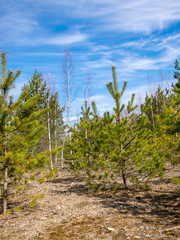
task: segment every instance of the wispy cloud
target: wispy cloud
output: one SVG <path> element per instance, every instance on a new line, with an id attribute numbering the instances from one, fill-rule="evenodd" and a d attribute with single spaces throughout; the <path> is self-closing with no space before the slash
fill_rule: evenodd
<path id="1" fill-rule="evenodd" d="M 173 71 L 173 63 L 175 59 L 180 57 L 180 36 L 179 32 L 180 14 L 180 1 L 176 0 L 133 0 L 126 1 L 122 0 L 85 0 L 69 0 L 65 1 L 55 0 L 5 0 L 0 0 L 0 42 L 1 50 L 8 52 L 8 61 L 13 69 L 20 68 L 25 71 L 26 76 L 32 76 L 35 67 L 44 74 L 51 71 L 59 81 L 61 72 L 61 65 L 64 47 L 70 46 L 73 54 L 73 60 L 75 72 L 73 76 L 77 81 L 81 88 L 85 88 L 85 71 L 89 71 L 94 80 L 95 95 L 92 99 L 96 100 L 100 112 L 111 109 L 114 104 L 112 98 L 108 94 L 106 87 L 107 83 L 112 80 L 111 66 L 116 65 L 118 81 L 120 83 L 125 80 L 130 83 L 130 88 L 145 86 L 145 82 L 147 78 L 147 73 L 150 72 L 156 76 L 159 69 L 164 69 Z M 79 98 L 74 105 L 74 115 L 83 101 Z M 143 92 L 142 87 L 139 91 Z"/>
<path id="2" fill-rule="evenodd" d="M 39 45 L 43 44 L 56 45 L 68 45 L 85 42 L 90 35 L 97 36 L 101 33 L 106 32 L 123 32 L 150 33 L 155 30 L 161 30 L 173 23 L 180 20 L 180 1 L 174 0 L 164 0 L 162 5 L 162 0 L 130 0 L 128 3 L 122 0 L 101 0 L 103 1 L 89 0 L 85 1 L 81 0 L 74 1 L 70 0 L 64 2 L 56 0 L 38 0 L 40 1 L 29 0 L 25 1 L 17 0 L 16 4 L 11 0 L 7 0 L 5 5 L 3 3 L 2 14 L 0 11 L 0 22 L 4 24 L 0 25 L 1 44 L 9 43 L 23 45 Z M 143 47 L 146 43 L 140 40 L 138 43 L 139 45 L 135 42 L 124 43 L 123 47 Z M 59 34 L 53 31 L 54 26 L 59 26 L 66 25 L 68 21 L 68 28 L 63 33 Z M 98 50 L 107 50 L 108 46 L 101 45 Z M 78 29 L 82 28 L 81 31 L 72 30 L 76 25 Z M 53 25 L 48 19 L 52 19 Z"/>
<path id="3" fill-rule="evenodd" d="M 99 1 L 93 0 L 89 0 L 85 1 L 81 0 L 73 1 L 71 0 L 64 2 L 56 0 L 51 1 L 45 0 L 44 2 L 40 1 L 43 5 L 52 7 L 56 5 L 55 12 L 60 8 L 64 7 L 64 14 L 72 13 L 70 17 L 91 19 L 91 21 L 95 21 L 96 25 L 93 27 L 106 31 L 119 30 L 127 32 L 144 32 L 149 33 L 154 30 L 159 29 L 163 29 L 173 22 L 180 20 L 180 2 L 176 0 L 164 0 L 162 5 L 162 0 L 131 0 L 127 2 L 122 0 L 111 0 L 113 1 L 105 0 Z"/>
<path id="4" fill-rule="evenodd" d="M 92 68 L 105 68 L 109 67 L 113 64 L 117 66 L 119 71 L 124 74 L 132 73 L 138 70 L 146 71 L 153 70 L 158 70 L 167 67 L 173 63 L 175 59 L 177 59 L 180 55 L 180 33 L 174 33 L 172 34 L 167 34 L 164 36 L 160 35 L 158 38 L 156 35 L 152 35 L 149 37 L 145 36 L 135 40 L 125 42 L 119 45 L 115 45 L 110 48 L 104 48 L 104 50 L 96 50 L 96 60 L 87 61 L 86 64 L 92 66 Z M 96 48 L 95 49 L 98 49 L 98 45 Z"/>
<path id="5" fill-rule="evenodd" d="M 20 12 L 9 12 L 4 15 L 0 16 L 0 23 L 1 21 L 0 28 L 0 36 L 1 34 L 0 42 L 1 44 L 6 43 L 16 43 L 24 36 L 30 35 L 36 28 L 37 30 L 39 26 L 37 21 L 32 19 L 32 18 L 26 16 Z"/>
<path id="6" fill-rule="evenodd" d="M 1 37 L 0 42 L 2 44 L 6 44 L 12 42 L 12 37 L 13 39 L 13 44 L 17 45 L 30 46 L 35 46 L 50 45 L 63 46 L 67 46 L 79 43 L 81 43 L 87 40 L 88 38 L 87 34 L 85 34 L 78 32 L 72 33 L 52 34 L 51 36 L 42 34 L 39 35 L 34 37 L 32 33 L 30 36 L 25 35 L 21 32 L 18 36 L 17 32 L 15 35 L 16 36 L 14 39 L 13 36 L 12 32 L 5 34 L 5 35 L 3 39 Z M 0 32 L 4 30 L 0 29 Z M 49 53 L 45 54 L 48 55 L 48 54 Z"/>
<path id="7" fill-rule="evenodd" d="M 83 34 L 79 32 L 78 32 L 74 34 L 68 34 L 60 35 L 48 38 L 43 40 L 44 44 L 61 45 L 69 45 L 80 42 L 86 41 L 88 37 L 87 36 L 86 34 Z"/>
<path id="8" fill-rule="evenodd" d="M 66 24 L 68 20 L 70 27 L 75 25 L 75 21 L 77 26 L 81 23 L 86 31 L 89 26 L 88 32 L 102 32 L 106 31 L 114 32 L 116 31 L 150 33 L 155 30 L 160 30 L 164 29 L 171 24 L 180 20 L 180 1 L 174 0 L 164 0 L 162 5 L 162 0 L 130 0 L 127 2 L 123 0 L 111 0 L 113 1 L 105 0 L 100 1 L 92 0 L 78 0 L 74 1 L 70 0 L 64 2 L 57 0 L 41 0 L 37 1 L 31 0 L 24 1 L 20 0 L 13 1 L 11 0 L 7 0 L 5 4 L 3 0 L 1 0 L 3 6 L 0 20 L 1 22 L 0 31 L 1 35 L 9 36 L 12 31 L 12 35 L 17 33 L 29 33 L 38 28 L 36 35 L 38 35 L 38 31 L 45 36 L 46 31 L 45 27 L 50 27 L 49 17 L 56 24 Z M 48 40 L 53 44 L 64 43 L 64 41 L 55 36 L 54 39 Z M 80 40 L 77 35 L 76 42 Z M 67 44 L 71 44 L 70 38 Z M 46 18 L 43 18 L 45 13 Z M 11 39 L 12 42 L 15 39 Z"/>

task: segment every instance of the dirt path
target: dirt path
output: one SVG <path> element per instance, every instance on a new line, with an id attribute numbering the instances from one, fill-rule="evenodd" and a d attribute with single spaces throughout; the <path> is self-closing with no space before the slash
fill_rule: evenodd
<path id="1" fill-rule="evenodd" d="M 116 193 L 108 192 L 101 192 L 93 193 L 89 191 L 81 178 L 74 177 L 69 171 L 65 170 L 55 179 L 42 184 L 35 182 L 29 188 L 26 193 L 17 198 L 12 202 L 11 207 L 22 206 L 22 211 L 5 216 L 0 215 L 0 239 L 4 240 L 25 239 L 63 240 L 80 239 L 96 239 L 111 239 L 116 240 L 123 239 L 147 239 L 151 240 L 164 239 L 180 239 L 180 195 L 177 189 L 175 189 L 167 179 L 162 183 L 153 181 L 151 190 L 146 190 L 126 191 L 122 189 Z M 44 194 L 44 196 L 37 204 L 34 208 L 29 207 L 30 195 L 35 193 L 37 195 Z"/>

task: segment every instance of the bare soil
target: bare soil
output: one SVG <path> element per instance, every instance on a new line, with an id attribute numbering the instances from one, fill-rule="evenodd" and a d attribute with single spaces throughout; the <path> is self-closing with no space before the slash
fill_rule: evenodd
<path id="1" fill-rule="evenodd" d="M 177 186 L 173 185 L 170 180 L 171 175 L 180 176 L 180 169 L 177 168 L 168 173 L 163 181 L 153 180 L 150 184 L 150 189 L 145 189 L 142 187 L 126 190 L 122 188 L 115 193 L 110 190 L 98 192 L 88 190 L 83 178 L 74 176 L 69 170 L 65 169 L 61 170 L 57 178 L 48 181 L 41 184 L 38 182 L 32 182 L 30 186 L 21 194 L 9 199 L 9 208 L 12 210 L 19 206 L 23 207 L 20 212 L 12 212 L 8 216 L 0 215 L 0 240 L 27 239 L 42 240 L 74 240 L 78 239 L 87 240 L 94 240 L 106 239 L 110 240 L 141 239 L 156 240 L 160 239 L 167 240 L 180 239 L 180 192 Z M 38 201 L 35 207 L 30 207 L 31 195 L 39 195 L 44 193 L 44 197 Z"/>

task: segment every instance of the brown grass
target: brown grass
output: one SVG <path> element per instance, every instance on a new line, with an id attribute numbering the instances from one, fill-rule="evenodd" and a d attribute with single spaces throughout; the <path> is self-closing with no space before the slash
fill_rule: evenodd
<path id="1" fill-rule="evenodd" d="M 163 239 L 180 239 L 180 193 L 179 188 L 171 183 L 170 176 L 179 176 L 180 172 L 178 167 L 168 172 L 164 180 L 160 182 L 157 178 L 149 183 L 149 189 L 145 189 L 143 185 L 137 188 L 132 188 L 128 190 L 121 188 L 116 193 L 110 190 L 98 192 L 89 191 L 82 178 L 73 176 L 71 172 L 67 169 L 60 172 L 58 178 L 41 184 L 37 182 L 32 183 L 29 188 L 20 195 L 18 195 L 14 198 L 9 198 L 9 205 L 12 213 L 6 216 L 0 215 L 0 239 L 5 240 L 23 239 L 46 240 L 70 240 L 81 239 L 85 240 L 96 239 L 111 239 L 116 240 L 123 239 L 146 239 L 150 240 Z M 32 194 L 36 195 L 44 193 L 44 198 L 39 200 L 36 206 L 32 208 L 29 205 Z M 12 212 L 17 206 L 21 206 L 22 211 L 18 212 Z"/>

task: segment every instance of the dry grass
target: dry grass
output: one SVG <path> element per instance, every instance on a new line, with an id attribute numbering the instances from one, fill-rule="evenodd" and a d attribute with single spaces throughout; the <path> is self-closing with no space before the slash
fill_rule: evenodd
<path id="1" fill-rule="evenodd" d="M 111 239 L 116 240 L 123 239 L 146 239 L 150 240 L 163 239 L 180 239 L 180 190 L 170 182 L 170 175 L 179 176 L 179 169 L 177 168 L 167 174 L 165 179 L 161 182 L 157 179 L 152 181 L 149 189 L 139 188 L 128 190 L 121 189 L 114 193 L 110 189 L 104 192 L 93 192 L 88 190 L 82 178 L 74 177 L 70 171 L 66 170 L 61 171 L 56 179 L 43 183 L 34 182 L 23 194 L 10 199 L 10 206 L 11 210 L 20 205 L 22 207 L 22 211 L 11 214 L 7 216 L 0 215 L 0 239 L 5 240 L 23 239 L 46 240 L 70 240 L 81 239 L 85 240 L 96 239 Z M 39 200 L 36 206 L 32 208 L 29 207 L 30 195 L 35 193 L 40 194 L 44 193 L 44 198 Z"/>

